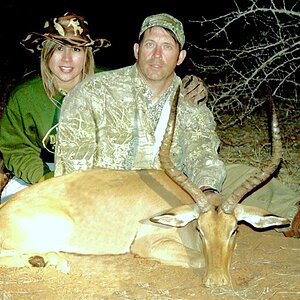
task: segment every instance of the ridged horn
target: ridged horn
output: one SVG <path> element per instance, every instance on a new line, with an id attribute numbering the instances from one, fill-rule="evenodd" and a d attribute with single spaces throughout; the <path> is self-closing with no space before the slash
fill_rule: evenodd
<path id="1" fill-rule="evenodd" d="M 276 111 L 274 105 L 272 96 L 269 96 L 269 101 L 271 109 L 272 115 L 272 126 L 271 124 L 272 132 L 272 154 L 271 159 L 268 165 L 267 165 L 244 181 L 240 186 L 236 188 L 230 196 L 226 199 L 222 205 L 222 209 L 227 213 L 231 213 L 239 202 L 248 194 L 254 190 L 257 187 L 266 183 L 266 182 L 278 168 L 281 162 L 282 156 L 282 145 L 280 133 Z"/>
<path id="2" fill-rule="evenodd" d="M 175 125 L 176 121 L 176 116 L 178 101 L 180 92 L 180 88 L 179 86 L 173 99 L 169 118 L 166 130 L 161 146 L 160 145 L 159 157 L 161 165 L 165 172 L 171 179 L 185 190 L 193 199 L 197 204 L 201 212 L 205 212 L 209 210 L 211 206 L 205 195 L 198 186 L 193 183 L 186 175 L 177 169 L 173 163 L 170 158 L 170 153 L 172 141 L 174 134 Z"/>

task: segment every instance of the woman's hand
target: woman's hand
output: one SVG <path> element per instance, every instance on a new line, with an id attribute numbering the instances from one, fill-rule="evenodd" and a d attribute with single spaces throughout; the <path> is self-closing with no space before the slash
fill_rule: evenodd
<path id="1" fill-rule="evenodd" d="M 182 80 L 183 88 L 183 92 L 185 99 L 197 105 L 201 102 L 206 102 L 208 98 L 208 89 L 206 85 L 202 79 L 196 76 L 192 75 L 186 75 Z"/>

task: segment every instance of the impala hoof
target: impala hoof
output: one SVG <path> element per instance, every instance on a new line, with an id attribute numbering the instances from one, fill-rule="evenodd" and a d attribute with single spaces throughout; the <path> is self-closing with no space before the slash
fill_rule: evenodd
<path id="1" fill-rule="evenodd" d="M 44 258 L 41 256 L 33 256 L 29 258 L 28 261 L 33 267 L 45 267 L 46 265 Z"/>

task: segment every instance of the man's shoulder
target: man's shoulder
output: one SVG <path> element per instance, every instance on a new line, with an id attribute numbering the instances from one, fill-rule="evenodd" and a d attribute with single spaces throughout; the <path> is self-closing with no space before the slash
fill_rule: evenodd
<path id="1" fill-rule="evenodd" d="M 103 78 L 111 76 L 116 76 L 126 74 L 132 71 L 133 66 L 128 66 L 124 67 L 115 69 L 104 69 L 101 71 L 94 74 L 93 76 L 101 78 L 103 77 Z"/>
<path id="2" fill-rule="evenodd" d="M 96 84 L 105 84 L 103 85 L 109 84 L 109 86 L 121 84 L 125 79 L 127 80 L 132 77 L 132 66 L 129 66 L 125 67 L 116 69 L 104 70 L 100 72 L 94 73 L 93 75 L 89 75 L 85 80 L 78 84 L 78 89 L 80 89 L 83 87 L 88 87 L 93 86 Z"/>

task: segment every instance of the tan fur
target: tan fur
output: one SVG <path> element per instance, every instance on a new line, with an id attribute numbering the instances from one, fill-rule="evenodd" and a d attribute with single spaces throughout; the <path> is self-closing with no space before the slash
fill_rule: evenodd
<path id="1" fill-rule="evenodd" d="M 1 256 L 10 255 L 12 249 L 16 254 L 31 253 L 35 254 L 60 251 L 87 254 L 117 254 L 129 252 L 133 249 L 133 253 L 144 257 L 155 258 L 173 264 L 198 267 L 204 265 L 200 250 L 199 238 L 193 223 L 182 229 L 140 223 L 141 220 L 146 219 L 158 212 L 185 203 L 194 203 L 189 196 L 166 176 L 163 171 L 156 170 L 134 171 L 119 171 L 96 169 L 53 178 L 32 186 L 16 194 L 7 202 L 0 206 L 0 234 Z M 4 262 L 0 256 L 0 264 Z"/>
<path id="2" fill-rule="evenodd" d="M 154 259 L 167 264 L 199 268 L 206 265 L 206 272 L 203 282 L 208 286 L 230 284 L 230 266 L 232 253 L 235 246 L 235 234 L 238 220 L 243 219 L 259 227 L 286 222 L 283 218 L 265 216 L 268 212 L 256 208 L 238 205 L 233 213 L 227 214 L 216 208 L 203 213 L 187 193 L 169 178 L 163 171 L 157 170 L 123 171 L 102 169 L 93 169 L 53 178 L 25 189 L 17 193 L 0 207 L 0 265 L 19 266 L 29 265 L 28 261 L 32 256 L 41 255 L 46 263 L 54 265 L 62 272 L 68 273 L 70 269 L 65 259 L 59 255 L 59 252 L 100 255 L 130 253 L 150 259 Z M 251 222 L 253 215 L 255 223 Z"/>

